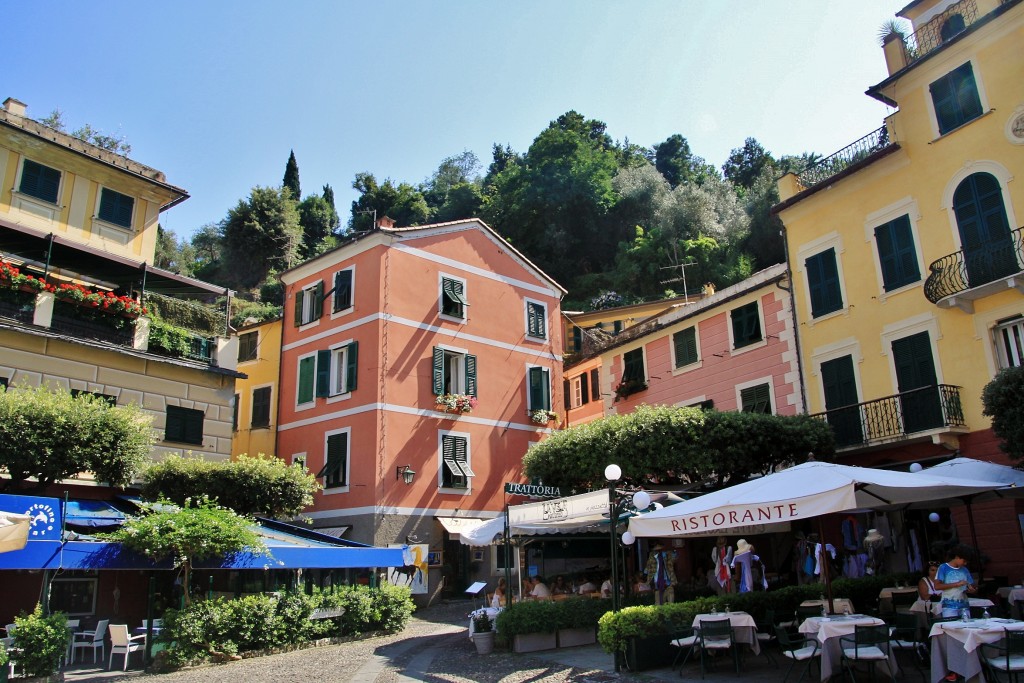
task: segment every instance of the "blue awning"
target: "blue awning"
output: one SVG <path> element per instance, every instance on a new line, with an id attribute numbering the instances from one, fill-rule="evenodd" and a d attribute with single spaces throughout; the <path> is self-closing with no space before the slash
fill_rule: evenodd
<path id="1" fill-rule="evenodd" d="M 66 524 L 75 526 L 111 530 L 123 524 L 126 518 L 125 514 L 109 503 L 98 500 L 68 500 L 65 506 L 64 515 Z"/>

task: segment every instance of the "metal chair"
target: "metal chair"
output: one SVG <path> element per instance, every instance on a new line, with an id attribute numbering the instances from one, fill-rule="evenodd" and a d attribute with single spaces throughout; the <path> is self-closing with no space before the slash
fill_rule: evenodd
<path id="1" fill-rule="evenodd" d="M 701 620 L 700 627 L 701 678 L 703 678 L 712 654 L 727 650 L 731 652 L 736 673 L 739 674 L 739 658 L 731 622 L 728 618 L 719 620 Z"/>
<path id="2" fill-rule="evenodd" d="M 894 613 L 898 614 L 902 612 L 908 612 L 918 598 L 918 594 L 916 592 L 912 593 L 906 592 L 897 592 L 892 594 L 891 601 Z"/>
<path id="3" fill-rule="evenodd" d="M 80 649 L 92 649 L 93 663 L 97 662 L 96 649 L 100 649 L 100 662 L 105 656 L 105 640 L 106 632 L 109 620 L 102 620 L 97 623 L 95 630 L 78 632 L 74 636 L 72 661 L 77 660 L 77 651 Z"/>
<path id="4" fill-rule="evenodd" d="M 1004 631 L 1003 641 L 993 644 L 982 644 L 980 650 L 981 660 L 993 680 L 998 682 L 1000 679 L 996 672 L 1005 674 L 1009 683 L 1016 683 L 1019 675 L 1024 674 L 1024 631 Z"/>
<path id="5" fill-rule="evenodd" d="M 916 614 L 908 612 L 897 612 L 894 623 L 890 630 L 889 648 L 897 652 L 910 652 L 914 666 L 927 682 L 926 664 L 930 671 L 928 648 L 921 636 L 921 631 Z"/>
<path id="6" fill-rule="evenodd" d="M 679 648 L 670 668 L 674 670 L 679 658 L 683 657 L 680 667 L 680 675 L 682 675 L 682 667 L 687 662 L 699 643 L 700 637 L 698 633 L 691 627 L 687 626 L 678 628 L 674 632 L 670 641 L 671 646 Z"/>
<path id="7" fill-rule="evenodd" d="M 821 616 L 822 612 L 822 606 L 818 605 L 814 606 L 798 606 L 795 611 L 796 619 L 796 625 L 798 626 L 808 619 Z"/>
<path id="8" fill-rule="evenodd" d="M 890 654 L 889 639 L 889 627 L 884 625 L 856 625 L 853 636 L 844 636 L 840 637 L 843 667 L 852 681 L 857 681 L 853 671 L 857 663 L 863 662 L 867 663 L 873 682 L 875 678 L 876 666 L 878 662 L 887 662 Z"/>
<path id="9" fill-rule="evenodd" d="M 145 644 L 145 636 L 143 635 L 130 637 L 127 625 L 122 624 L 120 625 L 111 625 L 108 627 L 111 639 L 111 650 L 110 659 L 108 665 L 108 671 L 112 666 L 112 662 L 115 654 L 124 654 L 124 663 L 123 670 L 126 670 L 129 657 L 132 652 L 143 651 Z"/>
<path id="10" fill-rule="evenodd" d="M 787 680 L 798 662 L 806 662 L 797 683 L 801 683 L 804 677 L 809 671 L 812 664 L 816 658 L 820 658 L 820 643 L 815 637 L 800 635 L 792 635 L 784 628 L 780 626 L 775 626 L 775 633 L 782 654 L 792 661 L 783 679 L 783 683 Z"/>
<path id="11" fill-rule="evenodd" d="M 761 652 L 777 669 L 779 665 L 772 655 L 768 648 L 777 638 L 775 631 L 775 610 L 770 608 L 765 610 L 762 620 L 755 620 L 756 629 L 755 636 L 758 641 Z"/>

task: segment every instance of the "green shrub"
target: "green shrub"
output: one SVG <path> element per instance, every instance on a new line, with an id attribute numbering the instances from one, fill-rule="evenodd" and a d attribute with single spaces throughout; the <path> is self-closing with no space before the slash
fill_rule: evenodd
<path id="1" fill-rule="evenodd" d="M 61 659 L 65 654 L 70 636 L 70 630 L 67 625 L 67 618 L 63 613 L 55 612 L 47 616 L 42 615 L 41 605 L 37 605 L 31 614 L 16 617 L 14 621 L 17 627 L 14 633 L 13 647 L 22 651 L 18 656 L 18 663 L 24 667 L 26 675 L 33 677 L 41 677 L 48 676 L 58 671 Z"/>
<path id="2" fill-rule="evenodd" d="M 596 628 L 599 620 L 605 613 L 611 610 L 611 599 L 595 599 L 587 597 L 572 597 L 554 603 L 556 610 L 556 617 L 555 624 L 557 629 L 592 628 Z"/>
<path id="3" fill-rule="evenodd" d="M 546 600 L 529 600 L 512 604 L 498 614 L 497 619 L 497 628 L 499 633 L 506 637 L 531 633 L 550 633 L 558 628 L 558 611 L 557 603 Z"/>
<path id="4" fill-rule="evenodd" d="M 174 356 L 184 356 L 191 352 L 192 333 L 181 327 L 166 323 L 154 318 L 150 321 L 149 347 L 160 348 Z"/>
<path id="5" fill-rule="evenodd" d="M 402 631 L 408 623 L 415 608 L 411 598 L 411 592 L 408 587 L 391 585 L 386 583 L 378 588 L 375 595 L 379 608 L 378 622 L 373 625 L 375 630 L 379 630 L 389 633 L 396 633 Z"/>

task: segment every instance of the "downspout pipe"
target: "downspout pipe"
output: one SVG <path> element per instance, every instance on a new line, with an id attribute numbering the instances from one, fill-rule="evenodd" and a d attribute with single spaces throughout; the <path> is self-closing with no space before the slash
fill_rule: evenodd
<path id="1" fill-rule="evenodd" d="M 780 230 L 783 241 L 784 250 L 786 257 L 786 276 L 788 280 L 788 288 L 779 281 L 776 282 L 777 287 L 789 293 L 790 302 L 793 325 L 793 341 L 795 350 L 800 390 L 799 403 L 800 413 L 807 414 L 807 391 L 806 380 L 803 366 L 799 330 L 799 323 L 795 299 L 793 274 L 788 245 L 788 235 L 784 224 Z"/>

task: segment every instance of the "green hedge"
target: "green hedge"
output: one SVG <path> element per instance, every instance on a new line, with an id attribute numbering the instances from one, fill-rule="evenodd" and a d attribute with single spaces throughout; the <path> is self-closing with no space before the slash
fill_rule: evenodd
<path id="1" fill-rule="evenodd" d="M 343 586 L 331 591 L 315 590 L 311 595 L 297 590 L 283 593 L 280 598 L 264 595 L 255 595 L 234 599 L 221 598 L 196 602 L 182 610 L 169 610 L 164 617 L 164 628 L 159 638 L 169 645 L 163 656 L 167 665 L 175 667 L 198 663 L 218 654 L 231 655 L 241 652 L 301 644 L 321 638 L 348 636 L 370 631 L 399 632 L 406 626 L 414 608 L 408 588 L 386 584 L 374 589 L 363 586 Z M 316 608 L 344 608 L 343 617 L 311 620 L 310 616 Z"/>

